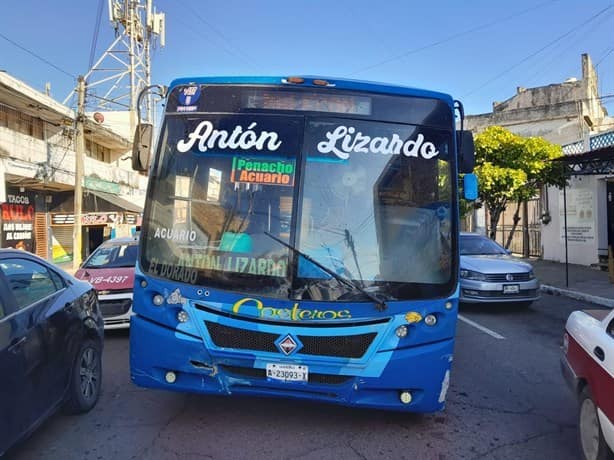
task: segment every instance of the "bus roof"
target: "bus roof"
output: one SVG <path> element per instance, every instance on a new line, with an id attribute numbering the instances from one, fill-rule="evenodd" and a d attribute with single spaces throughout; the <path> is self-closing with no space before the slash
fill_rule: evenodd
<path id="1" fill-rule="evenodd" d="M 397 85 L 367 81 L 333 78 L 314 76 L 295 76 L 304 79 L 304 83 L 297 84 L 286 82 L 289 77 L 269 76 L 263 76 L 259 77 L 253 76 L 214 76 L 208 77 L 179 78 L 172 81 L 169 89 L 169 93 L 175 86 L 194 84 L 223 84 L 266 85 L 281 85 L 291 87 L 300 87 L 321 88 L 362 91 L 385 94 L 431 98 L 446 101 L 448 105 L 453 106 L 453 100 L 451 96 L 445 93 Z M 325 80 L 335 87 L 317 85 L 312 82 L 315 80 Z"/>

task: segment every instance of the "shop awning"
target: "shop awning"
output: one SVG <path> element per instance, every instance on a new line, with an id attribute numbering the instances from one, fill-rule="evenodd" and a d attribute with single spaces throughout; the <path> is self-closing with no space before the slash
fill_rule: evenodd
<path id="1" fill-rule="evenodd" d="M 614 146 L 609 146 L 579 154 L 567 155 L 551 161 L 561 162 L 565 165 L 568 175 L 572 176 L 591 175 L 603 175 L 614 174 Z"/>
<path id="2" fill-rule="evenodd" d="M 91 211 L 98 212 L 103 212 L 107 210 L 109 204 L 122 210 L 139 214 L 143 212 L 143 208 L 132 202 L 110 193 L 99 191 L 86 189 L 85 193 L 94 196 L 94 209 Z M 98 205 L 97 200 L 99 199 L 103 200 L 105 201 L 104 205 Z"/>

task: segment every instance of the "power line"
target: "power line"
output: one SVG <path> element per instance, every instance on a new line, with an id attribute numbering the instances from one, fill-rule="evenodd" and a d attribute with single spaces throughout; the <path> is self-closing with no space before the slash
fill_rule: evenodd
<path id="1" fill-rule="evenodd" d="M 197 10 L 187 3 L 185 3 L 184 6 L 191 10 L 195 17 L 198 19 L 217 35 L 236 55 L 247 62 L 250 66 L 257 67 L 251 57 L 244 52 L 240 49 L 233 45 L 229 39 L 220 31 L 209 22 L 199 15 Z"/>
<path id="2" fill-rule="evenodd" d="M 90 52 L 89 60 L 88 69 L 91 68 L 94 62 L 95 54 L 97 45 L 97 41 L 100 29 L 101 19 L 103 11 L 104 0 L 99 0 L 99 2 L 94 30 Z"/>
<path id="3" fill-rule="evenodd" d="M 349 77 L 363 72 L 400 59 L 410 55 L 442 44 L 453 40 L 462 36 L 470 34 L 482 29 L 488 28 L 492 26 L 509 20 L 515 17 L 520 16 L 533 10 L 540 8 L 545 5 L 555 2 L 559 0 L 551 0 L 537 5 L 497 20 L 482 24 L 473 28 L 457 33 L 442 39 L 420 47 L 412 49 L 374 64 L 360 68 L 352 73 L 348 74 Z"/>
<path id="4" fill-rule="evenodd" d="M 77 77 L 61 68 L 51 62 L 28 49 L 12 40 L 1 33 L 0 32 L 0 37 L 17 47 L 31 55 L 45 63 L 59 71 L 69 76 L 74 79 L 78 78 Z"/>
<path id="5" fill-rule="evenodd" d="M 525 62 L 561 40 L 592 21 L 613 7 L 613 5 L 610 5 L 597 13 L 584 22 L 568 31 L 534 52 L 519 61 L 513 65 L 507 68 L 502 72 L 496 75 L 474 89 L 463 95 L 463 98 L 476 92 L 493 82 Z"/>
<path id="6" fill-rule="evenodd" d="M 606 53 L 595 65 L 595 67 L 599 66 L 603 60 L 609 56 L 614 50 L 614 47 L 611 47 Z"/>
<path id="7" fill-rule="evenodd" d="M 542 75 L 548 70 L 552 69 L 552 62 L 558 62 L 561 56 L 569 52 L 569 46 L 565 44 L 562 41 L 553 47 L 553 50 L 558 47 L 560 51 L 552 54 L 550 60 L 546 61 L 546 59 L 541 59 L 538 65 L 541 67 L 529 77 L 524 80 L 527 84 L 537 79 L 537 77 Z M 577 47 L 582 41 L 586 41 L 588 37 L 592 34 L 606 21 L 611 17 L 614 11 L 602 18 L 588 31 L 578 38 L 570 35 L 568 40 L 573 42 Z M 573 34 L 578 34 L 580 32 L 576 30 Z M 596 63 L 595 68 L 599 65 Z"/>

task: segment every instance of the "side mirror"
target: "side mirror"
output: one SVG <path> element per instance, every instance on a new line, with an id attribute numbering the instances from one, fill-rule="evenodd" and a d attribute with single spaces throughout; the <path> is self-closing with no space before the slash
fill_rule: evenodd
<path id="1" fill-rule="evenodd" d="M 147 171 L 149 166 L 149 162 L 151 151 L 153 135 L 153 125 L 151 124 L 142 123 L 142 124 L 137 125 L 134 136 L 132 152 L 132 169 L 136 171 Z"/>
<path id="2" fill-rule="evenodd" d="M 457 131 L 457 145 L 459 149 L 458 158 L 458 172 L 464 174 L 473 172 L 475 161 L 475 152 L 473 135 L 471 131 L 465 130 L 461 131 Z"/>
<path id="3" fill-rule="evenodd" d="M 471 201 L 475 201 L 478 197 L 478 184 L 477 177 L 474 173 L 469 173 L 464 175 L 463 180 L 463 195 L 466 200 Z"/>

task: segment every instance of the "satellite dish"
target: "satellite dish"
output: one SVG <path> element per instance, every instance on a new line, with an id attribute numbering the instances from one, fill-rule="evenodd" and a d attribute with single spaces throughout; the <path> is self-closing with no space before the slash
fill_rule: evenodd
<path id="1" fill-rule="evenodd" d="M 93 119 L 98 123 L 102 123 L 104 122 L 104 118 L 103 114 L 99 112 L 95 112 L 93 115 Z"/>

